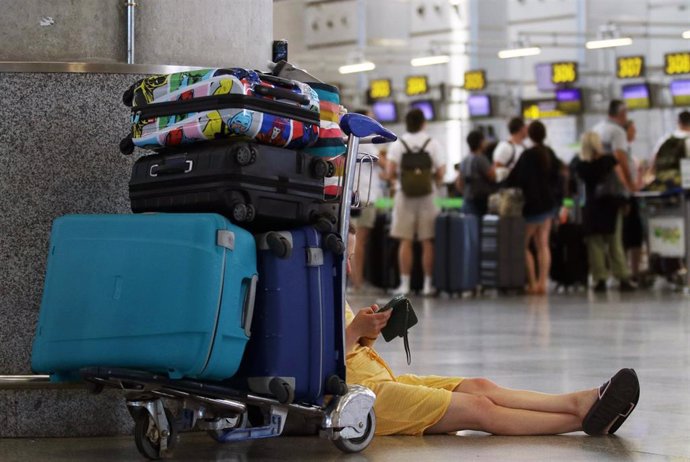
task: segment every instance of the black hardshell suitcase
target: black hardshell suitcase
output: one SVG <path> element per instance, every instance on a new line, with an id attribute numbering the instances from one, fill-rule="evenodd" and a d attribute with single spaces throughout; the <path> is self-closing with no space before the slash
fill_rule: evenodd
<path id="1" fill-rule="evenodd" d="M 390 213 L 379 213 L 376 218 L 375 224 L 368 241 L 366 256 L 367 260 L 364 267 L 364 277 L 373 285 L 385 289 L 396 289 L 400 284 L 398 257 L 399 241 L 389 236 L 392 217 Z M 419 292 L 423 289 L 422 246 L 420 242 L 416 241 L 413 244 L 413 265 L 410 286 L 412 292 Z"/>
<path id="2" fill-rule="evenodd" d="M 437 218 L 435 224 L 434 286 L 438 291 L 451 293 L 460 293 L 464 291 L 475 291 L 479 284 L 479 222 L 477 216 L 454 213 L 442 213 Z"/>
<path id="3" fill-rule="evenodd" d="M 254 233 L 313 224 L 323 232 L 333 231 L 336 222 L 335 215 L 323 211 L 324 178 L 334 173 L 331 162 L 298 151 L 246 142 L 223 142 L 194 145 L 140 158 L 134 165 L 129 186 L 130 201 L 133 212 L 208 212 L 219 213 Z"/>
<path id="4" fill-rule="evenodd" d="M 582 225 L 569 223 L 565 223 L 558 226 L 552 234 L 551 239 L 551 246 L 552 262 L 550 270 L 550 278 L 560 286 L 567 287 L 579 285 L 586 287 L 588 280 L 588 267 L 587 248 L 584 239 L 584 230 Z"/>
<path id="5" fill-rule="evenodd" d="M 495 288 L 501 290 L 520 290 L 524 288 L 526 280 L 525 259 L 525 220 L 521 217 L 499 217 L 495 215 L 485 215 L 482 220 L 480 243 L 481 247 L 480 268 L 480 282 L 483 288 Z"/>

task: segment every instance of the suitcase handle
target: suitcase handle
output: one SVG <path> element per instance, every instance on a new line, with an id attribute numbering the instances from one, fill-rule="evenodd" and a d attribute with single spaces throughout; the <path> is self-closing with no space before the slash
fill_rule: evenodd
<path id="1" fill-rule="evenodd" d="M 299 94 L 289 90 L 264 86 L 254 86 L 254 92 L 258 95 L 290 100 L 298 103 L 301 105 L 305 105 L 309 104 L 309 99 L 306 95 Z"/>
<path id="2" fill-rule="evenodd" d="M 243 287 L 247 287 L 246 289 L 243 306 L 242 317 L 242 326 L 248 338 L 251 336 L 251 326 L 253 318 L 255 303 L 256 290 L 258 279 L 258 275 L 252 275 L 252 278 L 244 278 L 242 283 Z"/>
<path id="3" fill-rule="evenodd" d="M 260 79 L 273 84 L 278 85 L 289 88 L 294 88 L 296 83 L 292 80 L 270 74 L 260 73 Z"/>
<path id="4" fill-rule="evenodd" d="M 193 169 L 193 160 L 188 160 L 183 156 L 176 156 L 174 157 L 170 157 L 160 164 L 155 164 L 150 167 L 149 172 L 149 176 L 154 177 L 161 175 L 180 173 L 190 173 Z"/>

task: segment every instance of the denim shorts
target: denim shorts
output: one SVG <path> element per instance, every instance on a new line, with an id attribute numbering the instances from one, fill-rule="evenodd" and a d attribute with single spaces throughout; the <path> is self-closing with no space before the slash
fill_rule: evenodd
<path id="1" fill-rule="evenodd" d="M 554 215 L 553 211 L 549 211 L 540 214 L 528 216 L 525 217 L 525 222 L 528 224 L 540 224 L 544 222 L 549 219 L 552 219 Z"/>

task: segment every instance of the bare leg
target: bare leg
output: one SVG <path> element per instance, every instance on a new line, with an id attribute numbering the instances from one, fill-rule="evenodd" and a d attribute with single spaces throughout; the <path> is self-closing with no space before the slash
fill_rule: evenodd
<path id="1" fill-rule="evenodd" d="M 487 379 L 481 378 L 473 378 L 462 381 L 454 391 L 488 398 L 497 405 L 509 408 L 554 413 L 559 413 L 575 415 L 582 420 L 597 399 L 597 389 L 592 389 L 566 394 L 550 394 L 505 388 L 498 385 Z"/>
<path id="2" fill-rule="evenodd" d="M 423 262 L 423 271 L 425 276 L 429 277 L 433 275 L 434 255 L 434 243 L 433 239 L 431 239 L 422 241 L 422 247 L 423 255 L 422 253 Z"/>
<path id="3" fill-rule="evenodd" d="M 531 292 L 535 291 L 537 287 L 537 282 L 534 257 L 530 249 L 530 243 L 537 230 L 537 225 L 527 224 L 525 234 L 525 257 L 528 282 L 528 291 Z"/>
<path id="4" fill-rule="evenodd" d="M 353 270 L 351 276 L 353 287 L 360 288 L 363 282 L 363 273 L 365 258 L 366 248 L 370 232 L 370 228 L 358 227 L 357 230 L 357 237 L 355 247 Z"/>
<path id="5" fill-rule="evenodd" d="M 400 241 L 399 252 L 399 258 L 400 274 L 410 276 L 412 268 L 412 260 L 413 256 L 412 251 L 412 240 L 404 239 Z"/>
<path id="6" fill-rule="evenodd" d="M 496 404 L 487 397 L 455 392 L 452 396 L 450 405 L 443 417 L 425 432 L 426 434 L 445 433 L 463 430 L 475 430 L 484 431 L 498 435 L 544 435 L 566 433 L 580 430 L 582 419 L 574 414 L 542 412 L 507 408 Z"/>
<path id="7" fill-rule="evenodd" d="M 547 219 L 544 223 L 538 225 L 535 238 L 536 240 L 537 253 L 539 265 L 538 266 L 538 284 L 537 288 L 540 293 L 547 293 L 548 277 L 551 265 L 551 254 L 549 246 L 549 236 L 551 228 L 552 219 Z"/>
<path id="8" fill-rule="evenodd" d="M 632 275 L 635 279 L 639 276 L 642 256 L 642 247 L 635 247 L 637 248 L 632 248 L 628 250 L 629 261 Z"/>

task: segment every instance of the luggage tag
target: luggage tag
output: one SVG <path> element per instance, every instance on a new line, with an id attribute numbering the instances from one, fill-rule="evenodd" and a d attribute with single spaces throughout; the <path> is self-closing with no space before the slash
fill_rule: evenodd
<path id="1" fill-rule="evenodd" d="M 403 337 L 404 341 L 404 346 L 407 358 L 408 365 L 411 364 L 411 356 L 408 337 L 408 330 L 418 323 L 418 319 L 409 300 L 403 295 L 398 295 L 388 302 L 384 307 L 379 309 L 377 312 L 384 312 L 392 309 L 393 311 L 386 326 L 381 330 L 381 334 L 386 342 L 390 342 L 397 337 Z"/>

